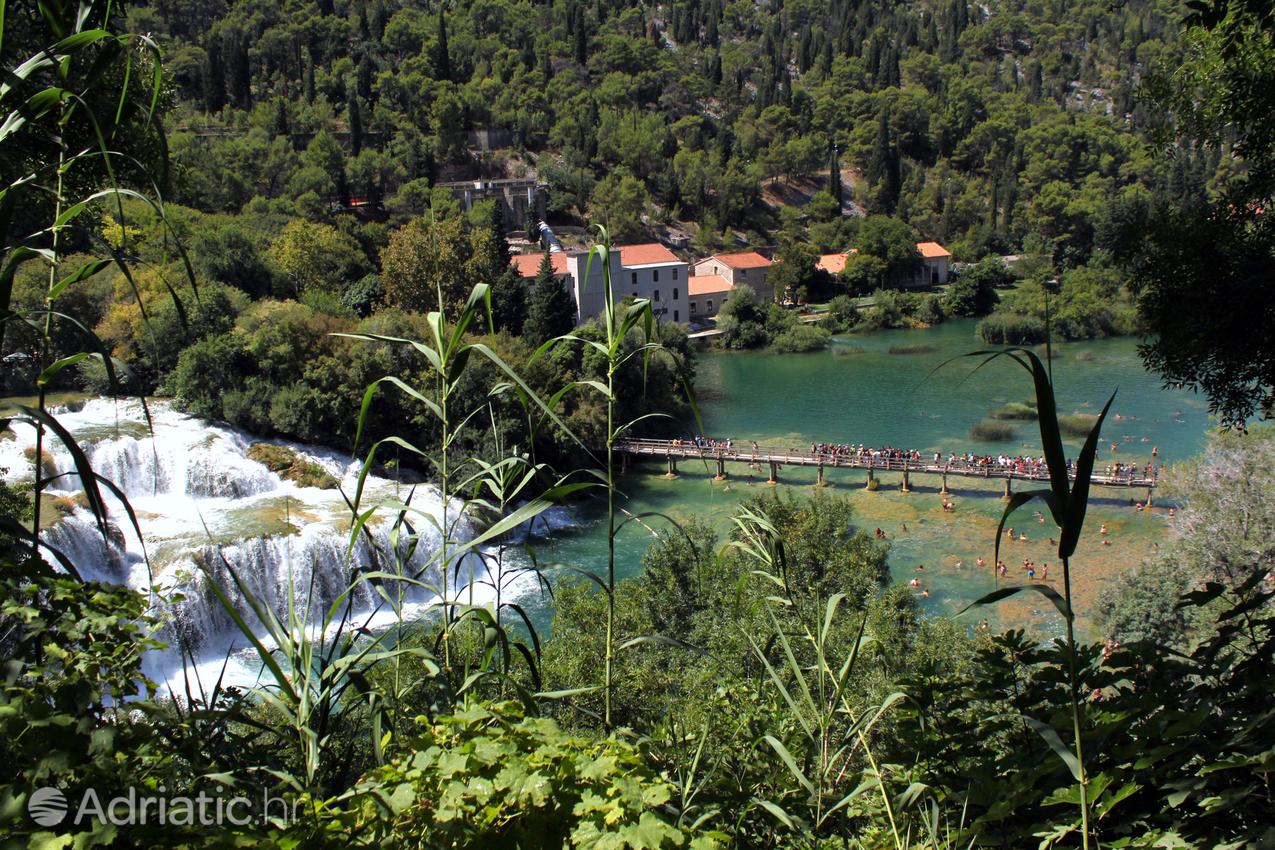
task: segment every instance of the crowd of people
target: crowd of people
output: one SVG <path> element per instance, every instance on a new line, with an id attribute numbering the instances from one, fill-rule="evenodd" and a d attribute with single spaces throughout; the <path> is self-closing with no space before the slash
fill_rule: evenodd
<path id="1" fill-rule="evenodd" d="M 1023 475 L 1044 476 L 1048 471 L 1046 459 L 1042 456 L 1000 454 L 994 455 L 970 452 L 958 453 L 926 452 L 889 446 L 874 448 L 861 444 L 844 444 L 811 442 L 808 453 L 811 458 L 835 465 L 840 462 L 860 464 L 867 462 L 878 463 L 886 467 L 903 461 L 961 470 L 973 470 L 982 472 L 1007 471 Z M 1104 477 L 1132 479 L 1139 476 L 1154 479 L 1164 467 L 1155 464 L 1154 458 L 1159 455 L 1156 449 L 1152 461 L 1143 465 L 1121 462 L 1110 464 L 1103 469 Z M 696 435 L 692 437 L 672 439 L 671 444 L 676 447 L 693 447 L 721 454 L 737 454 L 733 440 Z M 750 446 L 754 457 L 764 450 L 753 440 Z M 790 448 L 783 453 L 790 456 L 801 455 L 800 449 Z M 1074 471 L 1074 459 L 1067 458 L 1066 466 L 1069 473 Z"/>

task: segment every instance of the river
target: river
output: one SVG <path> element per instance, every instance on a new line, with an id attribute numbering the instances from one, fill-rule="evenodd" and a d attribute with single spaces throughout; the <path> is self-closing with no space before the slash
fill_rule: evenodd
<path id="1" fill-rule="evenodd" d="M 298 602 L 317 613 L 339 596 L 351 572 L 345 555 L 349 512 L 339 492 L 289 482 L 247 456 L 255 436 L 184 416 L 164 402 L 153 403 L 154 437 L 149 435 L 140 403 L 98 399 L 59 413 L 59 418 L 83 444 L 93 466 L 127 493 L 143 531 L 139 538 L 117 508 L 114 540 L 105 545 L 86 510 L 73 511 L 47 534 L 89 575 L 127 583 L 151 595 L 153 610 L 165 619 L 165 639 L 181 636 L 214 669 L 230 644 L 244 645 L 229 617 L 208 591 L 206 566 L 229 587 L 228 563 L 282 616 Z M 704 352 L 699 359 L 698 390 L 705 435 L 805 449 L 813 442 L 858 443 L 932 451 L 1040 453 L 1036 422 L 1017 423 L 1013 441 L 997 444 L 971 441 L 970 428 L 996 406 L 1029 399 L 1032 385 L 1024 371 L 1003 358 L 973 373 L 976 360 L 959 356 L 977 348 L 972 321 L 954 321 L 932 329 L 837 337 L 824 352 L 800 355 Z M 860 529 L 882 528 L 890 540 L 890 567 L 897 581 L 919 578 L 918 603 L 930 614 L 954 614 L 995 585 L 991 567 L 976 569 L 976 557 L 991 558 L 1002 484 L 951 478 L 957 511 L 943 512 L 936 479 L 914 476 L 912 493 L 900 493 L 898 475 L 881 474 L 879 491 L 867 493 L 863 471 L 832 470 L 826 493 L 851 500 Z M 1199 452 L 1210 424 L 1203 399 L 1169 388 L 1141 369 L 1133 339 L 1115 339 L 1059 345 L 1053 365 L 1061 412 L 1097 412 L 1112 390 L 1119 389 L 1098 465 L 1115 459 L 1145 463 L 1157 447 L 1160 461 L 1175 462 Z M 811 493 L 816 475 L 812 469 L 784 469 L 777 489 L 740 466 L 725 483 L 712 480 L 716 469 L 686 462 L 677 481 L 665 480 L 658 464 L 636 464 L 622 477 L 623 505 L 632 513 L 659 512 L 677 521 L 706 516 L 724 533 L 740 499 L 765 492 Z M 1167 532 L 1166 506 L 1138 512 L 1131 505 L 1144 491 L 1097 490 L 1072 570 L 1081 625 L 1091 632 L 1093 610 L 1103 586 L 1151 554 Z M 607 555 L 603 518 L 594 504 L 552 516 L 550 536 L 537 540 L 537 561 L 604 573 Z M 1062 631 L 1057 613 L 1034 594 L 971 616 L 1048 635 Z M 1013 522 L 1030 540 L 1005 544 L 1002 557 L 1011 567 L 1010 582 L 1026 579 L 1017 566 L 1026 557 L 1040 564 L 1057 560 L 1047 542 L 1051 527 L 1037 522 L 1028 507 Z M 637 576 L 643 551 L 667 520 L 630 523 L 618 540 L 619 575 Z M 346 456 L 313 447 L 284 444 L 353 491 L 358 467 Z M 0 443 L 0 463 L 14 480 L 29 475 L 30 430 L 17 425 Z M 516 585 L 539 628 L 549 630 L 552 606 L 525 575 Z M 172 651 L 148 664 L 152 677 L 168 681 L 182 670 Z M 428 487 L 417 490 L 416 503 L 437 516 L 442 502 Z M 395 493 L 393 481 L 370 480 L 370 497 Z M 407 615 L 430 605 L 429 592 L 415 592 Z M 54 451 L 57 472 L 72 471 L 70 455 Z M 79 484 L 67 477 L 56 485 L 69 500 Z M 370 592 L 353 601 L 365 611 L 374 601 Z M 1062 573 L 1055 562 L 1048 579 L 1057 587 Z M 368 552 L 357 550 L 353 562 L 366 567 Z M 426 558 L 437 542 L 426 541 L 418 555 Z M 561 579 L 569 575 L 561 566 L 548 568 Z"/>
<path id="2" fill-rule="evenodd" d="M 926 330 L 897 330 L 834 338 L 828 350 L 809 354 L 703 353 L 698 362 L 697 389 L 705 435 L 808 450 L 812 442 L 849 443 L 948 452 L 1040 454 L 1038 423 L 1016 422 L 1014 440 L 1000 444 L 972 441 L 969 430 L 995 407 L 1032 398 L 1032 383 L 1026 372 L 1005 357 L 974 371 L 983 358 L 961 357 L 980 348 L 972 320 L 957 320 Z M 859 528 L 885 530 L 890 541 L 890 566 L 896 580 L 922 579 L 917 601 L 928 613 L 952 615 L 995 586 L 992 553 L 1004 484 L 950 478 L 956 512 L 942 511 L 938 479 L 914 475 L 910 494 L 899 493 L 899 474 L 880 474 L 881 489 L 867 493 L 863 471 L 836 470 L 828 472 L 828 493 L 850 499 Z M 1118 338 L 1056 345 L 1052 363 L 1059 413 L 1098 413 L 1112 391 L 1118 391 L 1103 437 L 1098 466 L 1117 461 L 1147 463 L 1156 448 L 1159 462 L 1171 464 L 1197 454 L 1211 425 L 1205 400 L 1184 390 L 1168 388 L 1141 367 L 1134 338 Z M 1104 586 L 1149 556 L 1167 531 L 1167 503 L 1139 512 L 1132 501 L 1145 499 L 1146 491 L 1100 488 L 1094 490 L 1085 532 L 1073 561 L 1073 583 L 1081 626 L 1092 637 L 1094 607 Z M 769 490 L 765 477 L 738 465 L 724 485 L 713 480 L 716 468 L 683 461 L 677 481 L 663 480 L 663 464 L 636 464 L 621 480 L 629 511 L 659 511 L 679 521 L 695 516 L 709 517 L 723 533 L 739 500 Z M 541 548 L 540 560 L 605 571 L 606 543 L 596 511 L 584 510 L 578 530 L 558 534 Z M 1022 559 L 1050 565 L 1049 582 L 1060 588 L 1061 568 L 1048 542 L 1053 526 L 1039 523 L 1028 504 L 1010 522 L 1029 537 L 1001 547 L 1011 582 L 1025 581 Z M 1061 633 L 1061 618 L 1042 598 L 1033 594 L 964 616 L 1050 635 Z M 661 522 L 654 519 L 649 529 L 632 522 L 621 534 L 618 547 L 621 577 L 632 577 L 640 571 L 640 557 Z M 781 473 L 780 491 L 810 493 L 816 471 L 794 467 Z M 1081 440 L 1069 440 L 1068 456 L 1078 454 Z M 537 607 L 542 623 L 550 618 L 546 602 Z M 989 565 L 980 571 L 974 565 L 980 555 Z"/>

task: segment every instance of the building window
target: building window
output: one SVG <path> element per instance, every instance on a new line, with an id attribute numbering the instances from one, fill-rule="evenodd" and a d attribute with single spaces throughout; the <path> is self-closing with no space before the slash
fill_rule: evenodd
<path id="1" fill-rule="evenodd" d="M 673 290 L 672 300 L 675 301 L 679 300 L 679 288 L 675 287 Z"/>
<path id="2" fill-rule="evenodd" d="M 711 312 L 713 308 L 713 303 L 711 299 L 706 301 L 706 310 Z"/>
<path id="3" fill-rule="evenodd" d="M 659 269 L 654 269 L 653 272 L 653 282 L 659 282 Z"/>
<path id="4" fill-rule="evenodd" d="M 690 301 L 690 313 L 693 317 L 697 312 L 697 303 L 694 301 Z"/>
<path id="5" fill-rule="evenodd" d="M 633 286 L 637 286 L 638 281 L 637 280 L 638 277 L 637 272 L 631 272 L 631 281 Z"/>
<path id="6" fill-rule="evenodd" d="M 674 281 L 678 280 L 678 271 L 680 271 L 676 268 L 672 268 L 672 278 Z"/>
<path id="7" fill-rule="evenodd" d="M 653 300 L 656 301 L 662 300 L 660 298 L 660 292 L 657 288 L 656 290 L 654 290 Z"/>
<path id="8" fill-rule="evenodd" d="M 678 323 L 679 319 L 679 311 L 675 310 L 674 311 L 673 316 L 673 321 Z"/>

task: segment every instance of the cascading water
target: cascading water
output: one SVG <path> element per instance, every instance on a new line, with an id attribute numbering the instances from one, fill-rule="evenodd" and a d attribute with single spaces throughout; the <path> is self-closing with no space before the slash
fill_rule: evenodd
<path id="1" fill-rule="evenodd" d="M 196 657 L 218 665 L 230 647 L 246 643 L 209 583 L 216 582 L 248 624 L 257 624 L 240 583 L 286 624 L 291 613 L 312 626 L 347 589 L 357 573 L 403 571 L 417 580 L 398 584 L 379 579 L 380 594 L 370 581 L 360 582 L 346 601 L 358 624 L 391 624 L 394 615 L 381 594 L 405 603 L 409 615 L 436 598 L 438 571 L 432 560 L 439 547 L 439 533 L 427 520 L 414 523 L 419 539 L 410 559 L 396 556 L 388 521 L 371 525 L 350 550 L 350 510 L 339 490 L 304 487 L 282 478 L 247 455 L 255 440 L 244 432 L 184 416 L 163 401 L 149 404 L 150 426 L 140 402 L 99 399 L 56 416 L 76 438 L 96 473 L 114 483 L 127 497 L 138 518 L 140 537 L 129 521 L 122 505 L 103 489 L 112 517 L 105 540 L 92 514 L 75 503 L 81 485 L 70 453 L 55 440 L 46 440 L 46 465 L 59 473 L 50 490 L 65 516 L 44 532 L 44 540 L 64 555 L 85 578 L 121 582 L 150 594 L 152 609 L 164 625 L 159 638 L 172 647 L 165 657 L 148 659 L 149 674 L 177 689 L 182 657 Z M 0 441 L 0 471 L 8 480 L 30 479 L 34 452 L 34 429 L 14 422 L 12 436 Z M 351 494 L 359 464 L 329 451 L 296 444 L 278 443 L 343 482 L 343 489 Z M 436 490 L 417 486 L 412 504 L 437 518 L 442 502 Z M 370 476 L 365 486 L 365 505 L 394 494 L 396 483 Z M 475 557 L 460 573 L 462 580 L 483 567 Z M 467 520 L 460 521 L 455 536 L 467 540 L 472 533 Z"/>

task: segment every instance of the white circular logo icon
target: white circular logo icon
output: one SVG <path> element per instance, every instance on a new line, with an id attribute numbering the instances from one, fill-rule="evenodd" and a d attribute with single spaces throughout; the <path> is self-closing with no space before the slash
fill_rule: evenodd
<path id="1" fill-rule="evenodd" d="M 68 806 L 65 796 L 58 788 L 42 787 L 34 791 L 29 798 L 27 805 L 28 811 L 33 821 L 40 826 L 50 827 L 61 824 L 66 817 Z"/>

